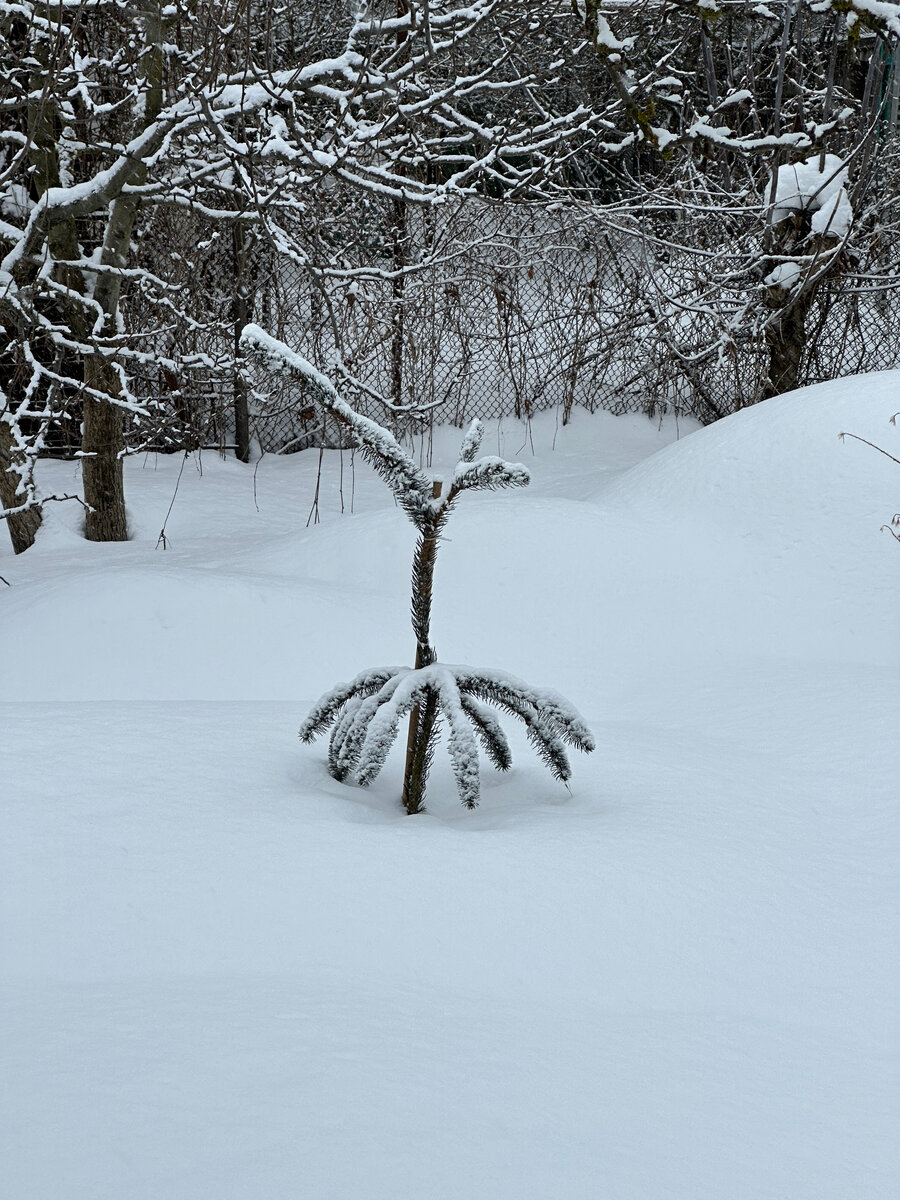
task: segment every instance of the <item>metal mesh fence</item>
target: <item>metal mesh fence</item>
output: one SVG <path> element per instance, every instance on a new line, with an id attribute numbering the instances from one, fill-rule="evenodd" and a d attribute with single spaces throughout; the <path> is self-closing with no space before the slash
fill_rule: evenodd
<path id="1" fill-rule="evenodd" d="M 690 261 L 653 262 L 589 223 L 489 213 L 477 238 L 469 216 L 464 232 L 450 228 L 432 252 L 438 263 L 407 277 L 400 289 L 389 276 L 313 282 L 291 262 L 281 262 L 269 276 L 268 294 L 257 293 L 258 309 L 280 336 L 325 371 L 334 373 L 336 357 L 357 381 L 352 400 L 366 414 L 392 425 L 399 434 L 432 422 L 463 424 L 472 417 L 527 416 L 557 407 L 565 421 L 574 407 L 618 413 L 673 410 L 709 421 L 759 399 L 768 363 L 763 337 L 722 338 L 724 316 L 696 301 L 704 288 Z M 821 290 L 807 321 L 809 338 L 801 384 L 900 365 L 900 290 L 860 295 L 839 282 Z M 263 449 L 301 448 L 322 436 L 318 421 L 296 388 L 286 387 L 256 398 L 253 424 Z M 427 230 L 419 228 L 410 237 L 424 239 Z"/>
<path id="2" fill-rule="evenodd" d="M 709 286 L 709 260 L 688 255 L 652 256 L 632 233 L 612 232 L 583 217 L 472 205 L 448 216 L 419 211 L 405 216 L 400 234 L 387 213 L 337 237 L 313 270 L 258 237 L 250 248 L 187 220 L 157 231 L 174 266 L 169 275 L 194 296 L 188 318 L 160 326 L 160 346 L 187 364 L 180 376 L 149 361 L 137 374 L 134 387 L 160 413 L 156 444 L 230 446 L 234 440 L 234 400 L 249 378 L 235 367 L 236 334 L 244 318 L 263 325 L 337 380 L 357 408 L 403 435 L 430 425 L 559 409 L 564 422 L 575 407 L 616 413 L 673 411 L 712 421 L 761 397 L 768 356 L 762 333 L 731 336 L 728 312 L 703 301 Z M 821 289 L 807 319 L 808 340 L 800 384 L 900 365 L 900 289 L 860 293 L 840 279 Z M 337 444 L 340 432 L 326 427 L 297 383 L 250 374 L 248 393 L 252 434 L 264 452 L 290 452 L 316 444 Z M 141 296 L 131 295 L 132 319 L 140 318 Z M 146 444 L 146 429 L 134 433 Z"/>

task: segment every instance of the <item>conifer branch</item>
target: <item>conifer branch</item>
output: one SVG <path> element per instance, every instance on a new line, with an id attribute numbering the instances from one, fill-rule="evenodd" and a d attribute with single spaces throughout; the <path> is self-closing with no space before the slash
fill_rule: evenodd
<path id="1" fill-rule="evenodd" d="M 477 806 L 480 795 L 480 782 L 476 741 L 467 719 L 467 714 L 462 705 L 462 697 L 452 672 L 443 668 L 438 677 L 438 687 L 442 711 L 450 729 L 448 750 L 460 800 L 466 808 L 473 809 Z"/>
<path id="2" fill-rule="evenodd" d="M 398 733 L 400 720 L 422 699 L 429 680 L 426 672 L 409 672 L 389 696 L 383 699 L 368 724 L 357 766 L 357 781 L 362 786 L 366 786 L 376 778 Z"/>
<path id="3" fill-rule="evenodd" d="M 465 434 L 460 448 L 459 457 L 460 463 L 472 463 L 480 448 L 484 433 L 484 424 L 476 417 L 470 424 Z"/>
<path id="4" fill-rule="evenodd" d="M 309 743 L 330 726 L 337 714 L 351 698 L 368 696 L 377 691 L 386 683 L 405 669 L 401 667 L 383 667 L 363 671 L 348 683 L 340 683 L 321 697 L 300 727 L 299 736 L 302 741 Z"/>
<path id="5" fill-rule="evenodd" d="M 455 472 L 450 497 L 455 498 L 455 493 L 468 489 L 497 490 L 502 488 L 527 486 L 530 482 L 530 474 L 523 464 L 507 462 L 495 456 L 486 456 L 474 461 L 460 461 Z"/>
<path id="6" fill-rule="evenodd" d="M 341 782 L 346 775 L 342 765 L 342 753 L 347 734 L 364 699 L 362 696 L 357 695 L 348 699 L 343 711 L 334 724 L 329 742 L 328 761 L 329 773 Z"/>
<path id="7" fill-rule="evenodd" d="M 502 672 L 438 663 L 431 641 L 430 625 L 434 570 L 441 532 L 461 492 L 525 486 L 531 481 L 526 467 L 494 456 L 476 457 L 485 433 L 481 421 L 473 420 L 464 436 L 450 488 L 442 496 L 440 482 L 429 480 L 386 429 L 359 414 L 339 397 L 332 383 L 311 364 L 257 326 L 247 324 L 241 338 L 242 346 L 276 372 L 286 372 L 298 379 L 317 402 L 348 429 L 419 531 L 413 563 L 411 617 L 416 640 L 415 667 L 372 668 L 330 690 L 316 703 L 300 729 L 300 738 L 307 743 L 331 727 L 327 768 L 341 782 L 354 772 L 360 786 L 367 786 L 378 777 L 405 716 L 410 718 L 402 801 L 410 814 L 421 811 L 441 718 L 450 727 L 447 747 L 460 800 L 467 809 L 477 807 L 480 793 L 478 742 L 498 770 L 508 770 L 512 760 L 508 740 L 487 703 L 500 708 L 524 722 L 527 736 L 555 778 L 565 781 L 572 774 L 564 743 L 588 753 L 594 749 L 594 739 L 580 714 L 557 693 L 532 687 Z"/>
<path id="8" fill-rule="evenodd" d="M 504 772 L 510 769 L 512 762 L 511 750 L 505 734 L 498 720 L 489 708 L 481 704 L 470 693 L 461 693 L 461 706 L 468 716 L 478 737 L 486 753 L 497 770 Z"/>
<path id="9" fill-rule="evenodd" d="M 421 529 L 432 511 L 432 483 L 386 429 L 356 411 L 339 396 L 331 381 L 304 358 L 254 324 L 248 324 L 241 334 L 241 344 L 244 350 L 261 362 L 273 373 L 288 374 L 302 383 L 312 398 L 353 434 L 364 456 L 391 489 L 399 504 L 417 527 Z"/>
<path id="10" fill-rule="evenodd" d="M 594 740 L 578 711 L 555 692 L 534 688 L 502 672 L 432 662 L 418 669 L 400 668 L 375 691 L 373 682 L 384 677 L 383 667 L 357 676 L 370 690 L 364 695 L 345 684 L 324 696 L 303 727 L 315 725 L 316 733 L 334 721 L 329 757 L 329 771 L 341 782 L 354 772 L 361 787 L 375 781 L 397 736 L 402 718 L 417 708 L 412 797 L 420 806 L 434 749 L 438 716 L 448 723 L 450 733 L 447 746 L 461 802 L 472 809 L 479 801 L 478 741 L 497 770 L 508 770 L 512 761 L 509 743 L 497 719 L 481 700 L 500 708 L 523 721 L 529 739 L 555 778 L 565 781 L 572 776 L 565 746 L 566 742 L 587 753 L 594 749 Z"/>

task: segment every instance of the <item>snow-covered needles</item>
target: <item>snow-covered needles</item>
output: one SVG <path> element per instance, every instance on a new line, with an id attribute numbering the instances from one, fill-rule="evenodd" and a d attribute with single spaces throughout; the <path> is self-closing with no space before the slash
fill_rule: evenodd
<path id="1" fill-rule="evenodd" d="M 241 336 L 241 346 L 273 373 L 290 374 L 307 388 L 310 397 L 353 433 L 364 456 L 390 487 L 400 505 L 418 528 L 432 509 L 432 483 L 386 429 L 357 412 L 341 399 L 330 380 L 304 358 L 254 324 L 247 324 Z"/>
<path id="2" fill-rule="evenodd" d="M 475 460 L 483 435 L 483 426 L 477 419 L 472 422 L 464 437 L 450 489 L 445 496 L 434 498 L 434 483 L 416 464 L 386 428 L 357 412 L 339 396 L 332 382 L 303 357 L 255 324 L 247 324 L 240 339 L 243 349 L 273 373 L 291 375 L 303 384 L 312 398 L 354 435 L 364 456 L 390 487 L 399 504 L 422 533 L 429 533 L 436 519 L 446 514 L 461 491 L 475 488 L 491 490 L 508 487 L 526 486 L 530 481 L 529 473 L 522 464 L 507 462 L 492 455 Z"/>
<path id="3" fill-rule="evenodd" d="M 359 784 L 367 787 L 380 773 L 404 717 L 433 693 L 449 730 L 448 750 L 460 799 L 467 808 L 475 808 L 480 796 L 478 741 L 498 771 L 508 770 L 512 761 L 509 743 L 494 713 L 482 701 L 499 707 L 523 721 L 531 742 L 556 779 L 566 781 L 572 775 L 565 744 L 589 753 L 596 747 L 593 736 L 578 711 L 556 692 L 531 686 L 502 671 L 435 663 L 415 671 L 405 667 L 374 668 L 363 672 L 349 683 L 338 685 L 319 700 L 300 728 L 300 738 L 307 743 L 332 726 L 328 763 L 332 777 L 342 781 L 354 773 Z"/>

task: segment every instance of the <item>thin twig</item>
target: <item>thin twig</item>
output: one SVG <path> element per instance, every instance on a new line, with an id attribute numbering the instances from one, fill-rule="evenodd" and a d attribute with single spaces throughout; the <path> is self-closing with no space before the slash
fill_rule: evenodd
<path id="1" fill-rule="evenodd" d="M 898 465 L 900 465 L 900 460 L 895 457 L 876 444 L 858 435 L 847 432 L 840 432 L 839 437 L 842 441 L 847 437 L 857 440 L 867 445 L 887 457 Z"/>
<path id="2" fill-rule="evenodd" d="M 157 550 L 161 545 L 164 550 L 168 549 L 168 543 L 165 532 L 167 523 L 173 509 L 185 465 L 190 452 L 185 451 L 170 504 L 165 517 L 156 545 Z"/>

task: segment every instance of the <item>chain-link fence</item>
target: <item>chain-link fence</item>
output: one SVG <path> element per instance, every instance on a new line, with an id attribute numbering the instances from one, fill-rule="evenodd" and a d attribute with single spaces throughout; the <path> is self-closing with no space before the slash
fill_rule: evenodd
<path id="1" fill-rule="evenodd" d="M 735 306 L 710 301 L 710 256 L 649 249 L 635 228 L 606 229 L 591 218 L 471 204 L 449 216 L 421 210 L 392 225 L 389 214 L 359 222 L 351 237 L 343 226 L 314 267 L 259 236 L 201 235 L 187 222 L 160 231 L 181 284 L 196 296 L 191 317 L 160 331 L 164 351 L 187 364 L 182 375 L 148 362 L 134 386 L 161 414 L 155 444 L 234 446 L 236 407 L 247 401 L 251 435 L 265 452 L 287 452 L 337 440 L 297 383 L 250 374 L 235 361 L 236 339 L 244 320 L 256 320 L 334 378 L 357 408 L 402 434 L 436 424 L 513 415 L 523 418 L 556 407 L 565 422 L 574 407 L 618 413 L 676 411 L 708 422 L 761 398 L 769 364 L 763 332 L 734 322 Z M 821 287 L 807 319 L 807 344 L 800 384 L 900 365 L 900 290 L 860 291 L 846 275 Z"/>

